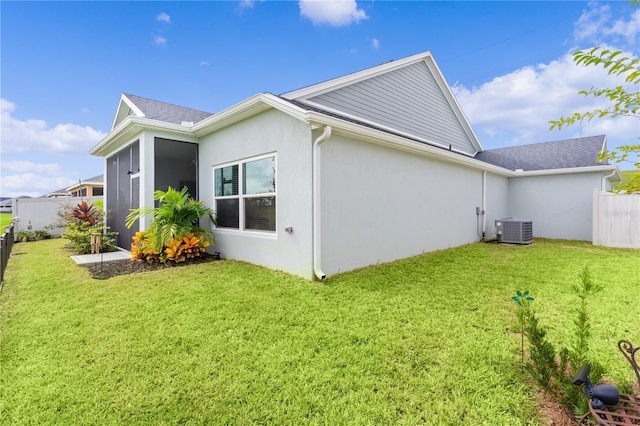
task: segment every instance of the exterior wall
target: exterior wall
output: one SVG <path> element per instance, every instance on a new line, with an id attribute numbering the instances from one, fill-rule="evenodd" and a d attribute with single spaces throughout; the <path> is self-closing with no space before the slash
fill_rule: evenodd
<path id="1" fill-rule="evenodd" d="M 593 190 L 601 187 L 602 173 L 578 173 L 572 174 L 537 176 L 527 176 L 510 178 L 509 187 L 509 216 L 532 220 L 533 232 L 534 237 L 591 241 L 592 237 L 592 216 Z"/>
<path id="2" fill-rule="evenodd" d="M 482 172 L 455 164 L 416 155 L 346 138 L 338 135 L 331 137 L 321 145 L 321 185 L 322 269 L 328 275 L 382 262 L 408 257 L 430 251 L 457 246 L 481 240 L 481 220 L 476 214 L 476 207 L 481 207 L 482 195 Z"/>
<path id="3" fill-rule="evenodd" d="M 102 185 L 83 185 L 78 188 L 70 192 L 70 196 L 76 197 L 79 196 L 101 196 L 104 194 L 94 194 L 94 190 L 98 189 L 99 190 L 104 188 L 104 186 Z M 84 194 L 83 192 L 84 189 Z"/>
<path id="4" fill-rule="evenodd" d="M 362 81 L 309 99 L 319 104 L 429 141 L 445 145 L 451 144 L 453 148 L 472 155 L 476 151 L 430 70 L 424 61 L 415 64 Z"/>
<path id="5" fill-rule="evenodd" d="M 495 220 L 510 216 L 509 215 L 509 179 L 503 176 L 487 173 L 486 194 L 486 204 L 485 241 L 496 239 Z"/>
<path id="6" fill-rule="evenodd" d="M 276 110 L 270 110 L 202 138 L 199 148 L 199 191 L 204 204 L 215 209 L 213 168 L 219 165 L 271 153 L 276 153 L 276 233 L 246 232 L 220 228 L 213 230 L 216 242 L 210 251 L 220 251 L 223 257 L 246 261 L 285 271 L 309 279 L 313 278 L 312 251 L 312 147 L 311 132 L 308 125 Z M 284 227 L 292 227 L 294 232 L 286 233 Z"/>

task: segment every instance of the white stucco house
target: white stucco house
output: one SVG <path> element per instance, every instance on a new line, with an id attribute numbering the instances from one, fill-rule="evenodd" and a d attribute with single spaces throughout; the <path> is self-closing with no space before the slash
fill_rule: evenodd
<path id="1" fill-rule="evenodd" d="M 280 95 L 261 93 L 215 114 L 190 109 L 127 94 L 121 96 L 110 133 L 89 152 L 105 158 L 107 224 L 120 233 L 119 245 L 129 247 L 133 231 L 124 228 L 124 219 L 131 208 L 153 204 L 153 190 L 187 186 L 192 195 L 217 211 L 216 244 L 212 249 L 228 258 L 244 260 L 312 279 L 373 264 L 495 237 L 494 220 L 514 216 L 531 219 L 535 237 L 590 240 L 592 191 L 597 188 L 607 189 L 620 178 L 617 166 L 595 163 L 598 152 L 606 146 L 606 137 L 598 136 L 492 150 L 484 150 L 429 51 Z M 144 230 L 150 219 L 143 219 L 138 226 Z"/>

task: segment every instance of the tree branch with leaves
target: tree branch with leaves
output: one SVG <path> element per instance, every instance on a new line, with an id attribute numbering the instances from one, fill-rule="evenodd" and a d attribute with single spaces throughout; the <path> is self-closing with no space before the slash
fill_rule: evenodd
<path id="1" fill-rule="evenodd" d="M 605 98 L 610 102 L 609 107 L 585 112 L 577 112 L 572 115 L 550 121 L 550 130 L 563 128 L 563 127 L 595 119 L 625 117 L 640 119 L 640 91 L 630 91 L 621 85 L 614 88 L 599 88 L 595 87 L 578 92 L 586 97 Z M 640 84 L 640 58 L 625 57 L 621 50 L 614 50 L 598 47 L 585 51 L 576 51 L 573 55 L 573 60 L 577 66 L 595 66 L 600 67 L 607 71 L 609 75 L 623 77 L 626 84 L 634 86 Z M 640 162 L 633 156 L 640 156 L 640 144 L 621 145 L 615 150 L 602 150 L 596 160 L 598 162 L 607 161 L 617 163 L 629 163 L 634 165 L 638 170 L 630 180 L 617 188 L 618 191 L 624 191 L 628 193 L 640 192 Z M 640 0 L 631 0 L 631 6 L 640 6 Z"/>

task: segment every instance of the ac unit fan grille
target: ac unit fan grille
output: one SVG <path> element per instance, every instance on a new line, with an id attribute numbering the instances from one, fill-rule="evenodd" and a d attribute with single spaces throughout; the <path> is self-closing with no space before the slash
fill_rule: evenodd
<path id="1" fill-rule="evenodd" d="M 533 240 L 532 221 L 509 219 L 496 220 L 496 232 L 498 236 L 498 240 L 505 243 L 524 244 L 531 244 Z"/>

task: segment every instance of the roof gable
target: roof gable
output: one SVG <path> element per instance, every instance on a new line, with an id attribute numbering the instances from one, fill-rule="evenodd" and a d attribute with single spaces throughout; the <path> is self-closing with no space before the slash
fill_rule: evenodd
<path id="1" fill-rule="evenodd" d="M 180 124 L 186 122 L 197 123 L 213 115 L 210 113 L 141 97 L 123 93 L 113 122 L 112 129 L 114 128 L 127 117 L 132 116 L 151 119 L 176 124 Z"/>
<path id="2" fill-rule="evenodd" d="M 596 162 L 600 151 L 606 149 L 606 135 L 601 135 L 531 144 L 488 150 L 478 153 L 475 158 L 482 161 L 511 170 L 518 170 L 527 171 L 561 169 L 607 165 L 607 162 Z"/>
<path id="3" fill-rule="evenodd" d="M 309 105 L 362 122 L 367 123 L 416 140 L 454 150 L 471 156 L 482 149 L 477 138 L 429 52 L 390 62 L 362 71 L 281 95 L 283 98 L 303 102 Z"/>

